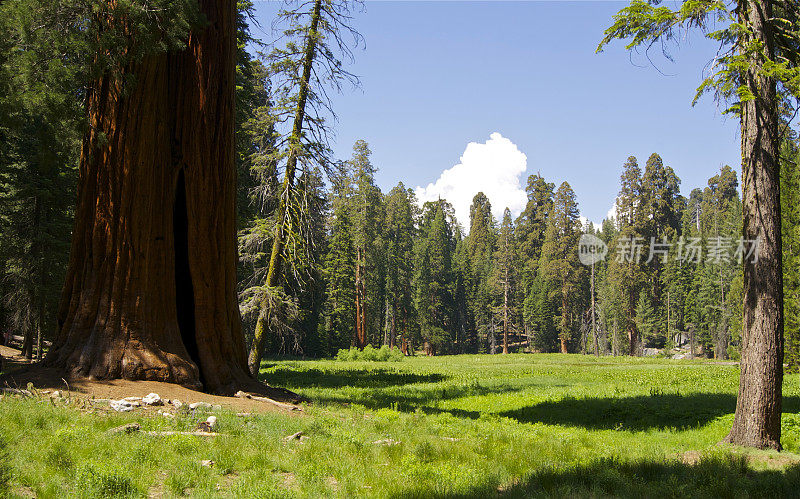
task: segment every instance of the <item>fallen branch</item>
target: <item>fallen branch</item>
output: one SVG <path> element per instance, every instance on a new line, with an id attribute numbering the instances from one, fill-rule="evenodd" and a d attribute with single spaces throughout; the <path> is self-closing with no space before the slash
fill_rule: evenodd
<path id="1" fill-rule="evenodd" d="M 282 403 L 267 397 L 257 396 L 247 393 L 240 391 L 234 396 L 241 398 L 246 398 L 262 402 L 266 402 L 281 408 L 292 411 L 299 411 L 302 409 L 295 405 L 290 404 Z"/>
<path id="2" fill-rule="evenodd" d="M 2 388 L 2 392 L 7 393 L 19 395 L 21 395 L 24 397 L 30 397 L 33 395 L 32 394 L 29 390 L 25 390 L 13 388 Z"/>
<path id="3" fill-rule="evenodd" d="M 200 436 L 207 437 L 226 436 L 226 435 L 214 432 L 192 431 L 149 431 L 141 433 L 153 436 L 170 436 L 177 435 Z"/>

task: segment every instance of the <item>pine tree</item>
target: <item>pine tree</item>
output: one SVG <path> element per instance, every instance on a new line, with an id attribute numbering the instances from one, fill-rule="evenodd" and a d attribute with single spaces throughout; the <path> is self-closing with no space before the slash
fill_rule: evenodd
<path id="1" fill-rule="evenodd" d="M 329 241 L 325 267 L 326 293 L 326 328 L 329 347 L 332 353 L 339 349 L 349 347 L 352 343 L 353 336 L 352 332 L 356 330 L 356 319 L 355 298 L 356 288 L 354 275 L 355 263 L 355 252 L 352 237 L 351 205 L 348 200 L 350 185 L 335 184 L 331 202 L 332 208 L 328 224 Z"/>
<path id="2" fill-rule="evenodd" d="M 269 56 L 269 70 L 274 82 L 273 88 L 276 95 L 275 114 L 281 136 L 275 161 L 283 167 L 283 178 L 280 184 L 276 213 L 275 232 L 265 284 L 267 288 L 281 287 L 286 283 L 284 264 L 288 241 L 299 227 L 291 225 L 291 212 L 299 209 L 297 177 L 318 167 L 330 176 L 335 175 L 328 142 L 328 130 L 321 112 L 332 110 L 325 89 L 328 85 L 338 90 L 343 82 L 358 82 L 355 77 L 343 69 L 336 53 L 351 56 L 349 46 L 344 40 L 344 34 L 352 34 L 357 45 L 361 36 L 349 26 L 350 1 L 344 0 L 315 0 L 280 12 L 278 18 L 289 25 L 283 33 L 287 43 L 285 48 L 276 48 Z M 269 301 L 265 300 L 261 305 L 253 343 L 248 358 L 249 369 L 253 375 L 258 372 L 269 327 Z M 277 289 L 273 296 L 282 293 Z"/>
<path id="3" fill-rule="evenodd" d="M 663 347 L 667 342 L 666 311 L 661 309 L 664 301 L 663 273 L 671 242 L 679 235 L 682 209 L 684 202 L 679 191 L 680 181 L 672 169 L 664 165 L 660 156 L 654 152 L 648 159 L 641 181 L 640 197 L 638 202 L 641 206 L 643 218 L 642 232 L 643 242 L 648 248 L 644 269 L 648 295 L 647 299 L 654 307 L 654 321 L 651 334 L 645 335 L 647 342 L 654 347 Z M 657 253 L 664 250 L 663 254 Z"/>
<path id="4" fill-rule="evenodd" d="M 529 339 L 544 334 L 538 327 L 542 326 L 533 318 L 538 314 L 535 304 L 539 302 L 534 291 L 534 283 L 539 272 L 539 260 L 544 239 L 547 220 L 552 207 L 554 184 L 546 182 L 539 174 L 528 176 L 526 190 L 528 201 L 525 208 L 516 221 L 515 234 L 518 244 L 519 255 L 521 268 L 520 283 L 517 301 L 518 308 L 523 311 L 523 322 L 526 335 Z M 539 349 L 543 348 L 545 343 L 537 341 Z"/>
<path id="5" fill-rule="evenodd" d="M 56 315 L 66 268 L 72 222 L 81 134 L 85 117 L 79 98 L 83 94 L 87 69 L 72 57 L 82 37 L 76 30 L 56 36 L 47 31 L 50 20 L 43 1 L 17 0 L 0 4 L 0 109 L 0 295 L 4 298 L 0 304 L 0 327 L 7 321 L 7 329 L 23 336 L 22 354 L 31 359 L 34 353 L 41 359 L 43 342 L 57 328 Z M 58 65 L 50 62 L 63 54 L 68 55 Z"/>
<path id="6" fill-rule="evenodd" d="M 795 142 L 785 140 L 781 149 L 781 207 L 782 221 L 784 296 L 785 330 L 785 362 L 796 372 L 800 367 L 800 165 L 800 149 Z"/>
<path id="7" fill-rule="evenodd" d="M 452 226 L 448 223 L 445 202 L 440 200 L 435 202 L 428 202 L 423 209 L 423 217 L 421 241 L 417 249 L 416 301 L 420 319 L 421 336 L 425 353 L 431 355 L 442 353 L 452 342 L 453 311 L 452 292 L 452 253 L 454 249 L 454 238 Z"/>
<path id="8" fill-rule="evenodd" d="M 494 257 L 493 277 L 492 282 L 499 304 L 496 309 L 503 325 L 503 331 L 502 350 L 504 354 L 509 353 L 508 335 L 511 325 L 515 322 L 516 308 L 514 302 L 514 298 L 518 279 L 516 270 L 517 256 L 516 242 L 514 236 L 514 226 L 509 208 L 505 208 L 501 225 L 498 233 L 497 248 Z"/>
<path id="9" fill-rule="evenodd" d="M 551 286 L 551 297 L 559 299 L 559 318 L 558 329 L 562 353 L 567 353 L 578 327 L 578 319 L 581 312 L 577 306 L 575 295 L 583 281 L 583 269 L 578 259 L 578 244 L 581 233 L 581 226 L 575 194 L 568 182 L 562 182 L 555 194 L 552 213 L 547 225 L 542 253 L 542 268 L 547 281 Z"/>
<path id="10" fill-rule="evenodd" d="M 482 344 L 481 351 L 485 351 L 488 342 L 488 351 L 493 354 L 496 340 L 492 314 L 492 295 L 489 283 L 492 271 L 492 258 L 495 250 L 496 240 L 494 221 L 491 211 L 491 204 L 485 194 L 479 192 L 473 199 L 470 209 L 470 232 L 467 240 L 470 265 L 470 272 L 472 281 L 469 286 L 470 308 L 477 330 L 479 340 Z"/>
<path id="11" fill-rule="evenodd" d="M 410 318 L 413 301 L 412 283 L 414 270 L 413 263 L 414 240 L 416 236 L 416 231 L 414 226 L 413 193 L 400 183 L 385 196 L 385 220 L 384 224 L 386 275 L 386 293 L 389 304 L 387 312 L 389 325 L 388 336 L 388 345 L 393 348 L 397 342 L 398 327 L 402 328 L 400 346 L 405 344 L 408 333 L 408 322 Z"/>
<path id="12" fill-rule="evenodd" d="M 383 302 L 379 293 L 380 279 L 377 270 L 380 259 L 377 253 L 380 251 L 380 224 L 382 207 L 380 190 L 374 185 L 374 175 L 376 170 L 370 162 L 370 151 L 366 142 L 361 139 L 354 144 L 353 155 L 349 166 L 353 173 L 353 192 L 350 199 L 351 207 L 351 235 L 355 252 L 355 291 L 356 325 L 353 344 L 358 348 L 362 348 L 370 342 L 370 329 L 374 338 L 380 330 Z"/>
<path id="13" fill-rule="evenodd" d="M 619 326 L 628 333 L 628 355 L 638 355 L 640 347 L 640 334 L 637 327 L 636 310 L 640 292 L 646 278 L 641 253 L 643 249 L 646 218 L 646 205 L 642 203 L 642 188 L 641 171 L 635 157 L 629 157 L 623 167 L 623 172 L 620 177 L 621 187 L 616 203 L 617 211 L 616 226 L 617 232 L 610 248 L 611 260 L 609 264 L 609 282 L 619 296 L 622 314 L 619 320 Z"/>

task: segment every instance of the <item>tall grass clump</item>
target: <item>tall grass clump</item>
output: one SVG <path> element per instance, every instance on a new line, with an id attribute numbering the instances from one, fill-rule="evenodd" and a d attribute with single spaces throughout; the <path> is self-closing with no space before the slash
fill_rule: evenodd
<path id="1" fill-rule="evenodd" d="M 7 455 L 5 440 L 0 433 L 0 497 L 5 497 L 9 494 L 10 483 L 12 476 L 12 470 L 10 465 L 8 462 L 8 453 Z"/>

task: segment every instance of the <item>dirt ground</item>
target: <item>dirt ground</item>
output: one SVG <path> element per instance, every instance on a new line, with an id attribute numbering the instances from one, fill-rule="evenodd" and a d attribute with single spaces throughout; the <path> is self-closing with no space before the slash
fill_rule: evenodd
<path id="1" fill-rule="evenodd" d="M 294 414 L 303 413 L 297 395 L 282 389 L 262 385 L 245 391 L 257 396 L 267 397 L 282 403 L 289 404 L 293 407 L 286 407 L 263 401 L 247 398 L 213 395 L 169 383 L 150 381 L 108 380 L 95 380 L 83 378 L 64 379 L 63 373 L 56 370 L 29 363 L 24 357 L 20 357 L 18 350 L 0 345 L 0 350 L 8 373 L 0 376 L 0 387 L 24 389 L 31 383 L 38 390 L 61 391 L 64 396 L 68 395 L 89 399 L 112 399 L 117 400 L 128 397 L 143 397 L 151 393 L 157 393 L 162 399 L 179 400 L 185 404 L 204 402 L 238 412 L 268 412 L 281 411 Z"/>

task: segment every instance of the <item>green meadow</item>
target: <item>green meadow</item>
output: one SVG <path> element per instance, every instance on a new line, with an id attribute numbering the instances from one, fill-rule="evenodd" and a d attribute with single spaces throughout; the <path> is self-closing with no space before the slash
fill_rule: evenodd
<path id="1" fill-rule="evenodd" d="M 218 410 L 220 437 L 150 436 L 144 433 L 108 434 L 106 430 L 136 420 L 144 430 L 190 430 L 209 414 L 180 413 L 174 419 L 149 412 L 110 413 L 38 398 L 5 397 L 0 404 L 0 433 L 3 443 L 0 479 L 5 495 L 45 497 L 172 496 L 297 497 L 528 497 L 532 496 L 741 497 L 800 497 L 800 399 L 798 374 L 785 376 L 782 452 L 754 452 L 718 444 L 731 426 L 738 383 L 738 366 L 723 363 L 550 354 L 511 354 L 405 358 L 398 362 L 273 360 L 263 362 L 263 380 L 296 391 L 312 401 L 299 412 L 274 411 L 248 416 Z M 287 441 L 284 437 L 302 431 L 302 437 Z"/>

